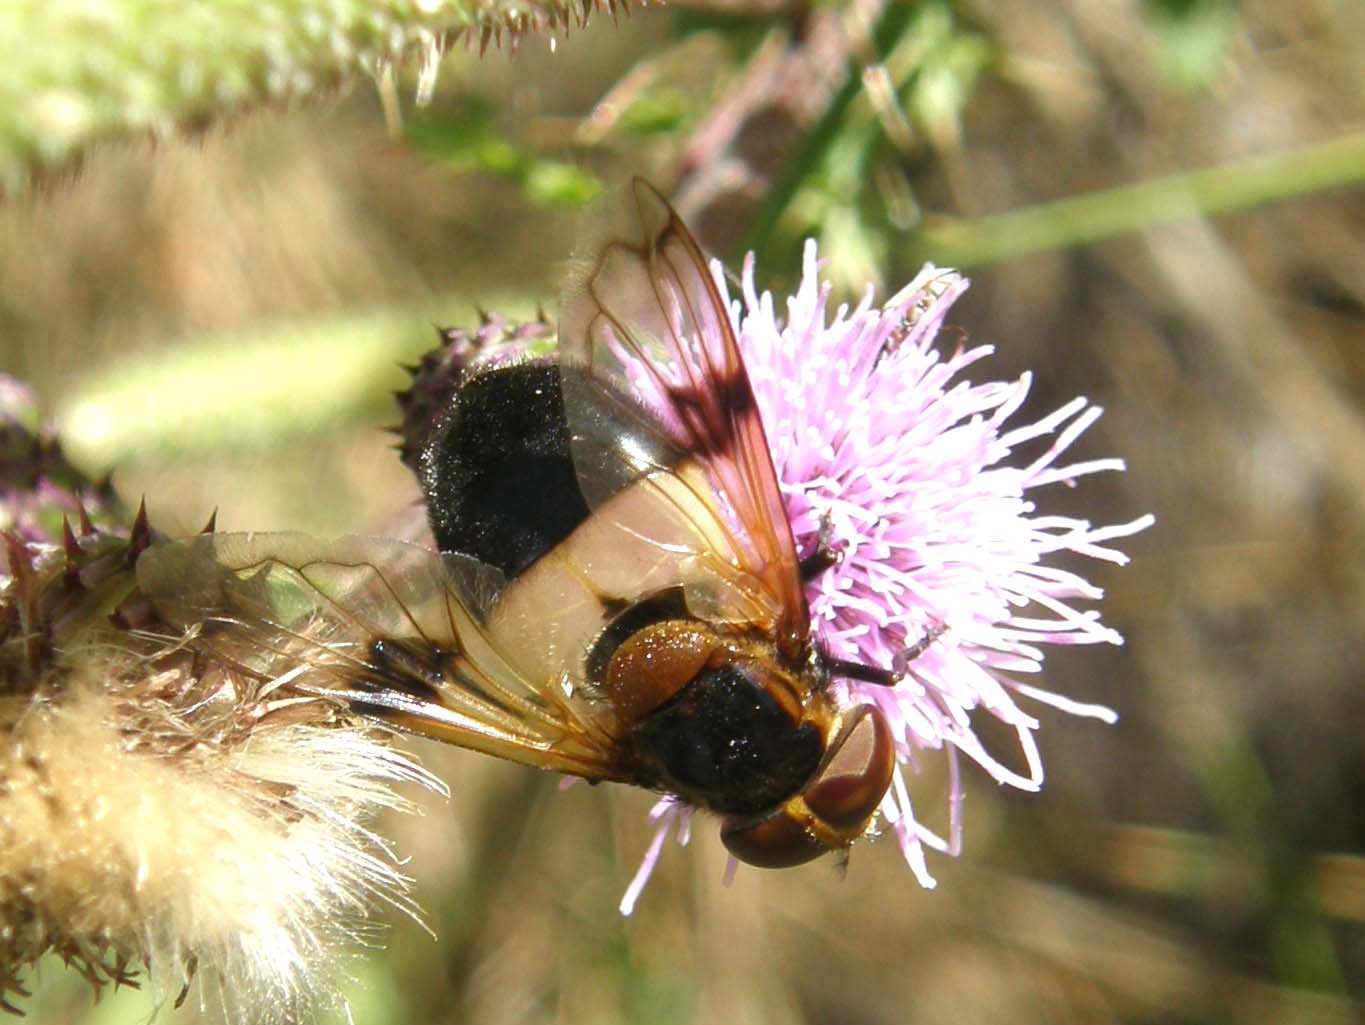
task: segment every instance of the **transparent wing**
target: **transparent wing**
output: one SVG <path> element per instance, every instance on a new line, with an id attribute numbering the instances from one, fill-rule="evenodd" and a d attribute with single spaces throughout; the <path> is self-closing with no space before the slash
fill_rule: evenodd
<path id="1" fill-rule="evenodd" d="M 399 728 L 521 763 L 595 779 L 621 779 L 604 709 L 563 687 L 560 678 L 524 679 L 490 640 L 482 621 L 502 585 L 501 574 L 471 559 L 440 555 L 397 540 L 349 536 L 330 543 L 297 533 L 211 534 L 154 546 L 141 556 L 136 566 L 139 587 L 168 623 L 184 630 L 197 651 L 232 668 L 306 692 L 344 699 L 359 711 Z"/>
<path id="2" fill-rule="evenodd" d="M 698 245 L 671 207 L 650 185 L 637 179 L 627 193 L 625 208 L 577 260 L 561 307 L 560 354 L 565 366 L 586 368 L 583 374 L 564 373 L 565 408 L 574 433 L 575 463 L 588 501 L 598 507 L 631 482 L 672 473 L 689 483 L 698 502 L 713 510 L 727 537 L 716 545 L 714 524 L 698 524 L 696 558 L 736 587 L 764 593 L 774 606 L 773 633 L 780 646 L 795 655 L 807 640 L 809 624 L 795 548 L 760 417 L 728 313 Z M 701 482 L 643 451 L 640 445 L 615 443 L 600 430 L 601 383 L 639 403 L 663 434 L 661 449 L 702 467 Z"/>

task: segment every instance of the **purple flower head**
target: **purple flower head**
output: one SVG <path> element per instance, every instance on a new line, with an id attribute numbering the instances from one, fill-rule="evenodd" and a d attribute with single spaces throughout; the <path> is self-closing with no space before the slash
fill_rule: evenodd
<path id="1" fill-rule="evenodd" d="M 721 265 L 711 267 L 728 305 L 762 417 L 799 555 L 809 555 L 823 543 L 839 560 L 807 585 L 814 638 L 824 651 L 838 659 L 904 671 L 895 688 L 836 680 L 840 703 L 879 705 L 896 735 L 899 768 L 880 810 L 921 885 L 933 887 L 924 847 L 957 854 L 961 846 L 960 755 L 969 757 L 999 782 L 1029 791 L 1040 789 L 1044 774 L 1034 734 L 1040 722 L 1018 701 L 1020 697 L 1112 723 L 1116 716 L 1108 708 L 1080 703 L 1015 679 L 1041 671 L 1042 644 L 1122 643 L 1122 637 L 1072 601 L 1100 599 L 1102 591 L 1073 572 L 1046 563 L 1054 553 L 1073 553 L 1122 564 L 1127 557 L 1106 544 L 1150 526 L 1150 515 L 1113 527 L 1036 513 L 1032 491 L 1096 472 L 1124 469 L 1119 458 L 1065 463 L 1065 452 L 1102 412 L 1080 397 L 1033 423 L 1009 424 L 1027 396 L 1032 378 L 976 384 L 960 378 L 964 370 L 993 351 L 989 345 L 943 353 L 934 345 L 946 313 L 968 284 L 959 274 L 929 266 L 880 308 L 869 292 L 855 308 L 831 308 L 813 240 L 804 251 L 802 282 L 780 315 L 773 296 L 756 290 L 752 255 L 745 263 L 740 300 L 731 300 Z M 945 751 L 950 781 L 948 836 L 936 835 L 916 819 L 905 776 L 927 750 Z M 692 808 L 666 797 L 653 808 L 656 835 L 620 906 L 629 915 L 672 830 L 686 844 Z M 971 716 L 985 711 L 1015 731 L 1027 771 L 1016 772 L 986 749 L 971 727 Z M 1022 466 L 1012 455 L 1020 445 L 1052 443 Z"/>

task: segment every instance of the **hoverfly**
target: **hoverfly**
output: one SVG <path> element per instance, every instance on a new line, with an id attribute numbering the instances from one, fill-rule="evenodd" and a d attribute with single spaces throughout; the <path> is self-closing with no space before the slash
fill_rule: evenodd
<path id="1" fill-rule="evenodd" d="M 460 383 L 421 454 L 419 472 L 439 553 L 394 540 L 351 537 L 328 543 L 297 534 L 212 534 L 149 548 L 136 567 L 142 591 L 205 657 L 310 694 L 333 697 L 390 726 L 539 768 L 662 791 L 720 816 L 723 843 L 738 860 L 779 868 L 845 849 L 866 830 L 889 786 L 896 761 L 891 729 L 875 706 L 839 707 L 830 685 L 838 674 L 890 685 L 895 673 L 832 661 L 814 643 L 802 575 L 819 567 L 799 561 L 765 435 L 727 309 L 697 244 L 662 196 L 638 179 L 627 193 L 624 221 L 581 252 L 565 293 L 557 356 L 476 367 Z"/>

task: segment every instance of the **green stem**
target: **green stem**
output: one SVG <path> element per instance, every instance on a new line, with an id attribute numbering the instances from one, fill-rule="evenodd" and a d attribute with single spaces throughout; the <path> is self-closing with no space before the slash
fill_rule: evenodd
<path id="1" fill-rule="evenodd" d="M 863 91 L 857 63 L 850 58 L 847 76 L 818 122 L 804 140 L 799 148 L 774 176 L 763 202 L 746 235 L 740 251 L 755 250 L 761 251 L 772 239 L 779 220 L 787 209 L 799 188 L 840 136 L 849 106 Z M 874 48 L 878 54 L 888 52 L 913 18 L 914 12 L 912 5 L 894 3 L 873 30 Z"/>
<path id="2" fill-rule="evenodd" d="M 911 253 L 917 258 L 960 268 L 999 262 L 1032 253 L 1080 245 L 1129 234 L 1179 220 L 1224 214 L 1273 202 L 1365 182 L 1365 131 L 1323 142 L 1061 200 L 976 219 L 927 222 L 907 238 Z"/>

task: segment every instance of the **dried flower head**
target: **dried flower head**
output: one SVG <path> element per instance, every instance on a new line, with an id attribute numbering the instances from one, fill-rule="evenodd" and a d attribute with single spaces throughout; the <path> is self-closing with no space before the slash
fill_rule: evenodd
<path id="1" fill-rule="evenodd" d="M 1097 600 L 1103 592 L 1076 574 L 1048 562 L 1065 552 L 1121 564 L 1127 559 L 1107 543 L 1150 526 L 1150 515 L 1113 527 L 1036 512 L 1033 498 L 1040 488 L 1124 466 L 1117 458 L 1065 463 L 1065 453 L 1102 412 L 1080 397 L 1033 423 L 1011 424 L 1030 390 L 1029 374 L 1014 381 L 973 384 L 961 375 L 992 350 L 986 345 L 945 354 L 934 345 L 946 313 L 968 283 L 954 272 L 928 268 L 879 308 L 870 291 L 855 308 L 830 309 L 830 287 L 821 281 L 815 243 L 807 243 L 800 286 L 780 313 L 771 294 L 756 291 L 752 256 L 745 264 L 740 301 L 731 303 L 732 319 L 762 416 L 797 547 L 803 556 L 825 547 L 838 561 L 806 587 L 816 640 L 830 656 L 904 671 L 896 688 L 837 680 L 842 703 L 879 705 L 895 731 L 900 768 L 881 809 L 920 884 L 932 888 L 924 847 L 956 854 L 961 848 L 960 756 L 966 755 L 999 782 L 1032 792 L 1042 786 L 1043 770 L 1034 735 L 1040 724 L 1017 700 L 1023 698 L 1111 722 L 1115 714 L 1106 708 L 1077 702 L 1016 679 L 1041 670 L 1043 644 L 1122 643 L 1120 635 L 1073 602 Z M 939 836 L 917 820 L 904 777 L 927 749 L 946 752 L 950 783 L 948 836 Z M 693 809 L 666 797 L 654 807 L 655 836 L 620 906 L 630 914 L 671 830 L 686 844 Z M 972 728 L 971 716 L 984 711 L 1014 730 L 1028 771 L 1019 773 L 988 751 Z M 1015 450 L 1029 442 L 1047 447 L 1021 466 Z M 724 271 L 716 262 L 712 273 L 729 301 Z"/>
<path id="2" fill-rule="evenodd" d="M 440 787 L 366 724 L 336 704 L 292 691 L 286 680 L 262 680 L 199 660 L 136 592 L 133 564 L 156 538 L 143 511 L 125 527 L 109 491 L 92 486 L 62 459 L 55 437 L 33 424 L 25 390 L 0 378 L 0 881 L 0 1008 L 18 1011 L 24 970 L 51 950 L 95 984 L 134 984 L 146 973 L 159 1000 L 186 999 L 196 983 L 201 1003 L 221 1003 L 237 1021 L 277 1021 L 334 996 L 332 962 L 366 929 L 364 912 L 379 902 L 407 908 L 406 885 L 386 844 L 365 826 L 378 810 L 407 806 L 393 786 L 409 780 Z"/>

